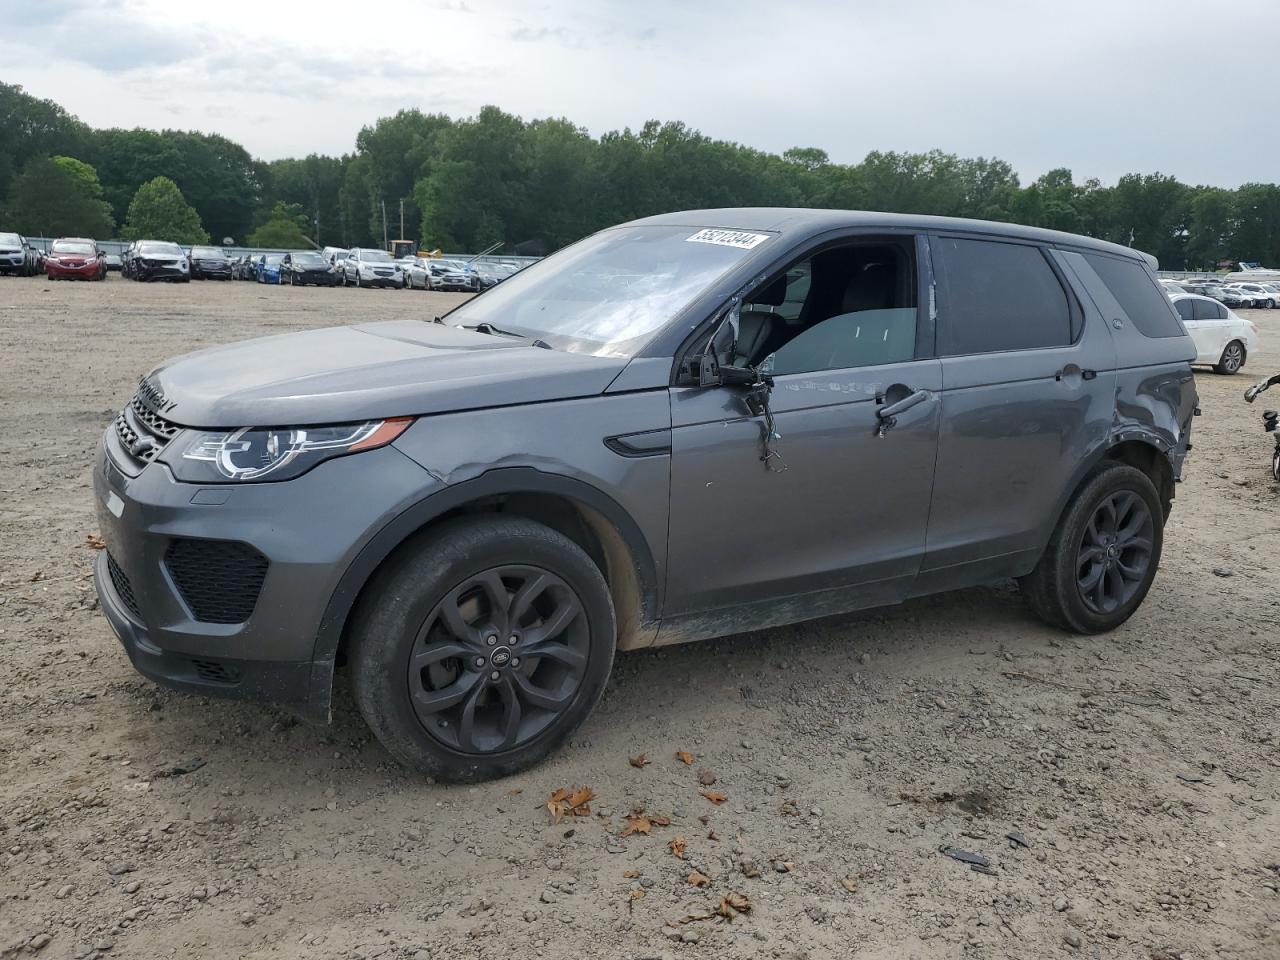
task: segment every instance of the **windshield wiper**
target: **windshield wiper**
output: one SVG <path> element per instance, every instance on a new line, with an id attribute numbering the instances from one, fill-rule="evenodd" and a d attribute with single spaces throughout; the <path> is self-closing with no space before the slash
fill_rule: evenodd
<path id="1" fill-rule="evenodd" d="M 501 329 L 486 321 L 482 321 L 472 326 L 468 326 L 460 324 L 457 326 L 462 329 L 467 329 L 491 335 L 500 335 L 523 339 L 528 339 L 527 335 Z"/>

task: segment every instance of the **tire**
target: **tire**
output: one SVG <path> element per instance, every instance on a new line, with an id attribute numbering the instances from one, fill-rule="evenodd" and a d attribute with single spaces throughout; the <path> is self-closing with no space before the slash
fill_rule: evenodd
<path id="1" fill-rule="evenodd" d="M 1272 464 L 1272 470 L 1273 478 L 1278 482 L 1280 482 L 1280 447 L 1278 447 L 1273 451 Z"/>
<path id="2" fill-rule="evenodd" d="M 363 594 L 352 621 L 350 661 L 354 699 L 373 733 L 401 764 L 441 782 L 476 782 L 509 775 L 535 765 L 573 734 L 599 700 L 611 671 L 617 627 L 608 588 L 599 569 L 577 544 L 550 528 L 516 516 L 482 515 L 453 519 L 411 540 L 381 568 Z M 515 627 L 489 633 L 489 617 L 505 603 L 524 607 Z M 531 641 L 522 631 L 548 630 L 547 636 Z M 507 611 L 495 615 L 505 625 Z M 549 651 L 535 658 L 532 649 Z M 503 632 L 515 639 L 501 643 Z"/>
<path id="3" fill-rule="evenodd" d="M 1231 340 L 1224 349 L 1219 361 L 1214 367 L 1214 371 L 1221 375 L 1233 375 L 1237 373 L 1243 368 L 1246 358 L 1246 350 L 1243 344 L 1237 340 Z"/>
<path id="4" fill-rule="evenodd" d="M 361 288 L 362 286 L 361 278 L 359 272 L 357 271 L 355 279 L 355 284 L 354 284 L 357 288 Z"/>
<path id="5" fill-rule="evenodd" d="M 1142 603 L 1154 579 L 1162 551 L 1164 514 L 1159 495 L 1146 473 L 1123 463 L 1105 462 L 1089 476 L 1067 506 L 1035 570 L 1018 582 L 1031 608 L 1045 623 L 1081 634 L 1096 634 L 1114 629 L 1126 621 Z"/>

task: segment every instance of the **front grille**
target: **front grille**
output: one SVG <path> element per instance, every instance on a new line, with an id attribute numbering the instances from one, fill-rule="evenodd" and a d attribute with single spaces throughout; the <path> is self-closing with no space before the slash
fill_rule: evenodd
<path id="1" fill-rule="evenodd" d="M 108 551 L 107 556 L 108 572 L 115 591 L 128 610 L 136 619 L 141 620 L 141 618 L 129 578 L 119 566 L 112 555 Z"/>
<path id="2" fill-rule="evenodd" d="M 245 544 L 235 542 L 185 538 L 172 540 L 166 552 L 165 564 L 185 603 L 197 621 L 222 624 L 239 624 L 249 619 L 261 591 L 268 565 L 267 559 L 255 549 Z"/>
<path id="3" fill-rule="evenodd" d="M 122 447 L 134 465 L 139 470 L 156 458 L 181 428 L 160 416 L 145 405 L 139 396 L 135 395 L 114 421 L 114 429 Z"/>
<path id="4" fill-rule="evenodd" d="M 241 679 L 241 671 L 235 667 L 215 660 L 191 658 L 191 663 L 198 677 L 205 682 L 228 685 L 237 685 Z"/>

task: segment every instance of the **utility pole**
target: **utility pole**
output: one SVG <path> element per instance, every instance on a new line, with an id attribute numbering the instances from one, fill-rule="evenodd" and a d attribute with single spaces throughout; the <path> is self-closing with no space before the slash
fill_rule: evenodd
<path id="1" fill-rule="evenodd" d="M 404 222 L 404 201 L 402 197 L 399 202 L 400 222 L 400 232 L 399 239 L 405 239 Z"/>
<path id="2" fill-rule="evenodd" d="M 384 245 L 383 249 L 387 250 L 389 246 L 389 242 L 387 232 L 386 212 L 385 205 L 385 199 L 380 201 L 384 236 Z"/>

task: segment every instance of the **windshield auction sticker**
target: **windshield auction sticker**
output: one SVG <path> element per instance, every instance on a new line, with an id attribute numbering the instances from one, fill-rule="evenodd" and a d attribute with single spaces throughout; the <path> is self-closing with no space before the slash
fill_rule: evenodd
<path id="1" fill-rule="evenodd" d="M 720 229 L 709 228 L 701 231 L 687 238 L 687 242 L 693 242 L 708 243 L 746 249 L 751 249 L 768 239 L 770 235 Z"/>

